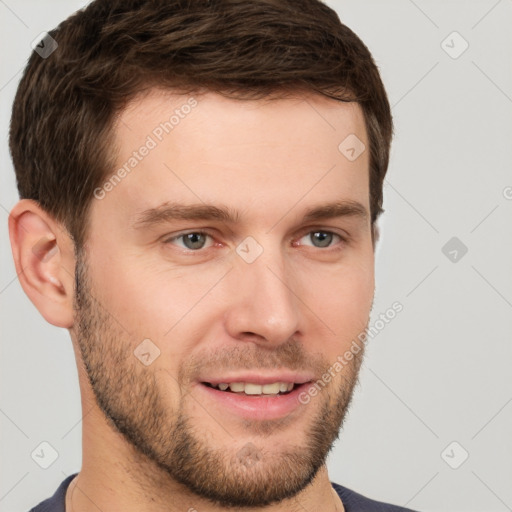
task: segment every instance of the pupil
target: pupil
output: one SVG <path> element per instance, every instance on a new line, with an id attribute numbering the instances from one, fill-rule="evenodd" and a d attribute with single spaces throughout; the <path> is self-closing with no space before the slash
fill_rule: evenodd
<path id="1" fill-rule="evenodd" d="M 315 232 L 310 235 L 312 241 L 316 246 L 315 242 L 319 242 L 319 246 L 318 244 L 317 247 L 325 247 L 329 246 L 331 241 L 332 241 L 332 235 L 331 233 L 321 232 Z"/>
<path id="2" fill-rule="evenodd" d="M 204 244 L 204 239 L 200 238 L 204 235 L 200 233 L 190 233 L 185 235 L 184 234 L 185 245 L 190 249 L 200 249 Z"/>

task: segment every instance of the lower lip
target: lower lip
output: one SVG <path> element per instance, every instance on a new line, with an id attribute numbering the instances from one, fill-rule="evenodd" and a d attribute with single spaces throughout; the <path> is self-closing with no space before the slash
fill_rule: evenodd
<path id="1" fill-rule="evenodd" d="M 290 414 L 303 405 L 299 400 L 299 395 L 308 385 L 308 383 L 301 384 L 288 393 L 281 395 L 249 395 L 230 392 L 226 392 L 198 383 L 199 392 L 205 393 L 208 398 L 221 406 L 224 413 L 226 409 L 244 418 L 256 420 L 269 420 L 282 418 Z"/>

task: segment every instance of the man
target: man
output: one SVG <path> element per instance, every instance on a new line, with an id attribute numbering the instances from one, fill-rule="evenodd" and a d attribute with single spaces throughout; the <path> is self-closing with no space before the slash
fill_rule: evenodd
<path id="1" fill-rule="evenodd" d="M 48 323 L 69 329 L 77 362 L 83 413 L 83 458 L 81 471 L 65 479 L 54 495 L 31 510 L 83 512 L 88 510 L 161 511 L 397 511 L 406 509 L 374 501 L 330 481 L 325 463 L 349 406 L 363 356 L 365 336 L 374 293 L 374 251 L 377 240 L 376 220 L 382 211 L 382 185 L 388 163 L 393 124 L 386 93 L 369 51 L 354 33 L 341 24 L 335 13 L 317 0 L 216 0 L 118 1 L 96 0 L 51 32 L 30 59 L 16 94 L 9 139 L 21 199 L 11 211 L 9 226 L 14 259 L 22 287 Z"/>

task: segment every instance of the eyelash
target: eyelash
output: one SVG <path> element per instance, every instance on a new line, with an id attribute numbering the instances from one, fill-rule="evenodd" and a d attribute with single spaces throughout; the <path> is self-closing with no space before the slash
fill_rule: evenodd
<path id="1" fill-rule="evenodd" d="M 339 238 L 338 244 L 334 244 L 323 248 L 320 247 L 308 246 L 325 251 L 340 250 L 339 244 L 344 244 L 348 243 L 348 239 L 336 232 L 325 229 L 321 229 L 315 228 L 305 232 L 300 235 L 299 239 L 303 238 L 303 237 L 312 233 L 322 233 L 332 235 Z M 189 231 L 178 234 L 163 240 L 163 244 L 171 244 L 172 242 L 190 234 L 195 234 L 204 235 L 214 239 L 213 235 L 206 231 L 200 230 L 193 231 Z M 210 247 L 202 248 L 194 250 L 193 249 L 181 248 L 186 254 L 201 253 L 213 247 L 211 245 Z"/>

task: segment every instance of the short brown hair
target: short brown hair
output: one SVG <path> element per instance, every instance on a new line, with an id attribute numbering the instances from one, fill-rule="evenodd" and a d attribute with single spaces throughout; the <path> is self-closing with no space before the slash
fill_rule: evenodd
<path id="1" fill-rule="evenodd" d="M 42 208 L 65 226 L 77 247 L 82 247 L 87 235 L 87 214 L 95 189 L 113 170 L 115 156 L 111 150 L 115 115 L 138 93 L 154 86 L 175 89 L 180 92 L 214 91 L 233 98 L 258 99 L 289 90 L 316 92 L 341 101 L 357 101 L 363 109 L 370 148 L 370 204 L 372 225 L 382 211 L 382 187 L 388 165 L 393 126 L 389 102 L 376 65 L 368 49 L 355 33 L 341 23 L 335 12 L 318 0 L 95 0 L 84 9 L 75 13 L 49 33 L 59 47 L 45 59 L 33 51 L 20 82 L 13 106 L 9 141 L 20 197 L 36 200 Z"/>

